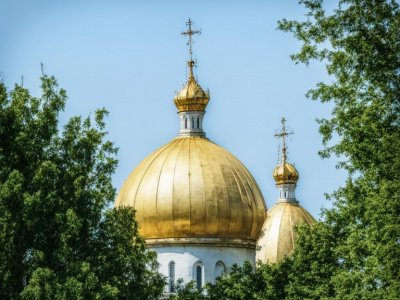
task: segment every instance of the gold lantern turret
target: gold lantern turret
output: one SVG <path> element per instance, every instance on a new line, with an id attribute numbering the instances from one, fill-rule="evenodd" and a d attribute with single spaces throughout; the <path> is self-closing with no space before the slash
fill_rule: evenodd
<path id="1" fill-rule="evenodd" d="M 264 263 L 274 263 L 278 262 L 286 256 L 292 254 L 294 247 L 298 235 L 294 227 L 304 224 L 311 226 L 316 221 L 307 210 L 300 206 L 295 196 L 295 190 L 299 176 L 298 172 L 294 166 L 288 162 L 286 153 L 287 149 L 286 142 L 286 137 L 293 133 L 286 131 L 285 125 L 285 119 L 282 117 L 282 132 L 274 135 L 283 139 L 282 160 L 274 170 L 273 174 L 279 193 L 279 198 L 277 202 L 267 213 L 267 218 L 264 223 L 257 244 L 256 260 L 260 260 Z"/>

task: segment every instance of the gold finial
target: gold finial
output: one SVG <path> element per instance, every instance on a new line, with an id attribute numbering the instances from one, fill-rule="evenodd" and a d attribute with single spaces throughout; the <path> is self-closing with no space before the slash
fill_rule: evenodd
<path id="1" fill-rule="evenodd" d="M 193 71 L 193 67 L 195 64 L 195 63 L 192 58 L 192 35 L 197 34 L 201 34 L 201 30 L 192 30 L 191 25 L 194 24 L 189 17 L 189 21 L 185 23 L 188 27 L 188 31 L 184 32 L 182 32 L 182 35 L 186 36 L 187 34 L 189 37 L 189 39 L 187 45 L 189 45 L 189 49 L 190 59 L 188 62 L 188 65 L 190 69 L 189 80 L 194 80 Z"/>
<path id="2" fill-rule="evenodd" d="M 283 145 L 282 150 L 283 154 L 282 159 L 284 164 L 285 163 L 287 158 L 286 151 L 287 150 L 286 143 L 286 136 L 294 134 L 293 133 L 292 131 L 288 132 L 286 131 L 285 122 L 286 120 L 283 116 L 281 120 L 282 126 L 282 132 L 280 133 L 275 134 L 274 136 L 279 138 L 282 137 L 283 141 Z"/>

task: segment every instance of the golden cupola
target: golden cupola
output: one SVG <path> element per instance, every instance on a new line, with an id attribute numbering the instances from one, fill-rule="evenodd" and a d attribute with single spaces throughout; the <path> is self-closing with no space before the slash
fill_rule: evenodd
<path id="1" fill-rule="evenodd" d="M 201 87 L 196 81 L 193 72 L 193 68 L 195 64 L 192 58 L 192 35 L 201 33 L 199 30 L 193 30 L 191 26 L 192 24 L 190 18 L 187 24 L 189 26 L 188 31 L 182 33 L 183 35 L 187 35 L 189 38 L 189 42 L 188 40 L 190 58 L 188 62 L 189 72 L 189 77 L 186 85 L 176 94 L 174 98 L 174 102 L 179 112 L 194 111 L 204 111 L 210 99 L 209 92 L 205 92 Z"/>
<path id="2" fill-rule="evenodd" d="M 286 119 L 282 118 L 282 132 L 274 135 L 277 137 L 282 137 L 283 142 L 282 153 L 282 162 L 274 169 L 273 174 L 277 186 L 284 184 L 296 185 L 299 178 L 298 172 L 294 166 L 287 161 L 286 146 L 286 136 L 291 135 L 293 132 L 287 132 L 285 128 L 285 123 Z"/>
<path id="3" fill-rule="evenodd" d="M 275 168 L 273 172 L 273 176 L 276 182 L 276 185 L 287 184 L 296 184 L 299 178 L 299 176 L 298 172 L 295 167 L 291 164 L 285 160 Z"/>
<path id="4" fill-rule="evenodd" d="M 187 84 L 176 94 L 174 98 L 174 102 L 179 111 L 179 112 L 190 111 L 204 111 L 210 99 L 209 91 L 205 92 L 201 87 L 196 81 L 193 75 L 193 71 L 194 61 L 190 60 L 188 64 L 190 71 L 189 78 Z"/>
<path id="5" fill-rule="evenodd" d="M 133 206 L 136 210 L 136 217 L 140 226 L 140 233 L 144 236 L 148 247 L 173 244 L 199 244 L 214 245 L 218 244 L 254 246 L 266 217 L 266 206 L 261 192 L 255 180 L 243 164 L 227 150 L 205 138 L 202 125 L 205 108 L 210 98 L 195 81 L 193 74 L 193 61 L 191 57 L 191 36 L 198 32 L 191 29 L 191 20 L 188 21 L 189 31 L 182 33 L 189 36 L 190 54 L 189 66 L 190 72 L 187 84 L 175 97 L 174 101 L 177 107 L 181 128 L 177 137 L 151 154 L 140 163 L 127 178 L 116 199 L 115 206 Z"/>
<path id="6" fill-rule="evenodd" d="M 279 193 L 279 197 L 277 202 L 268 212 L 267 217 L 263 225 L 260 236 L 257 242 L 256 260 L 260 260 L 264 263 L 274 263 L 278 262 L 286 256 L 292 254 L 294 247 L 298 235 L 294 227 L 304 224 L 312 226 L 315 220 L 307 210 L 300 206 L 295 196 L 295 190 L 299 176 L 298 172 L 294 166 L 287 162 L 286 149 L 286 144 L 285 140 L 286 136 L 293 133 L 286 131 L 284 118 L 282 118 L 282 132 L 274 136 L 283 138 L 282 161 L 274 170 L 273 174 Z"/>

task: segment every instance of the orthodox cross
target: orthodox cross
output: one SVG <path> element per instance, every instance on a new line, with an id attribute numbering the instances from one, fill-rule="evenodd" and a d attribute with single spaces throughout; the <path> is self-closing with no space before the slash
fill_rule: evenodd
<path id="1" fill-rule="evenodd" d="M 282 129 L 281 133 L 277 133 L 273 136 L 280 138 L 282 137 L 283 141 L 283 146 L 282 150 L 283 154 L 282 160 L 283 158 L 283 163 L 285 163 L 287 157 L 286 152 L 287 149 L 286 144 L 286 136 L 291 135 L 294 133 L 292 132 L 293 131 L 289 132 L 286 131 L 285 122 L 286 120 L 283 116 L 281 120 L 282 125 Z"/>
<path id="2" fill-rule="evenodd" d="M 190 19 L 189 20 L 186 24 L 188 27 L 188 31 L 184 32 L 182 32 L 182 35 L 186 36 L 187 34 L 189 37 L 189 39 L 187 45 L 189 45 L 190 62 L 192 62 L 192 35 L 197 34 L 201 34 L 201 30 L 192 30 L 191 25 L 194 24 Z"/>

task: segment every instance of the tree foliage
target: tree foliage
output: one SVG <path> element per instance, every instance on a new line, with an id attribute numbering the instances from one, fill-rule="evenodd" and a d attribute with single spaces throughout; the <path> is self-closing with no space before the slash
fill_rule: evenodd
<path id="1" fill-rule="evenodd" d="M 164 280 L 158 272 L 155 254 L 144 249 L 144 240 L 138 234 L 138 225 L 134 218 L 135 213 L 132 208 L 106 209 L 114 201 L 115 193 L 111 180 L 117 164 L 116 156 L 117 150 L 111 142 L 107 141 L 104 121 L 107 111 L 103 109 L 97 110 L 94 115 L 87 118 L 72 117 L 59 133 L 59 115 L 64 108 L 67 97 L 64 89 L 59 89 L 55 78 L 44 74 L 41 78 L 42 97 L 33 97 L 21 84 L 8 91 L 4 83 L 0 84 L 0 299 L 155 299 L 161 294 Z"/>
<path id="2" fill-rule="evenodd" d="M 319 153 L 324 158 L 336 155 L 341 161 L 338 166 L 348 171 L 348 178 L 345 185 L 332 194 L 333 208 L 323 211 L 323 221 L 316 224 L 312 229 L 305 227 L 298 228 L 299 236 L 293 254 L 276 265 L 262 265 L 253 273 L 248 267 L 233 269 L 232 273 L 218 280 L 215 285 L 208 288 L 212 299 L 400 299 L 400 110 L 400 4 L 393 0 L 340 0 L 333 11 L 325 9 L 333 5 L 332 1 L 327 4 L 321 0 L 303 0 L 299 3 L 305 6 L 307 13 L 305 21 L 285 20 L 279 21 L 279 29 L 293 34 L 301 43 L 301 51 L 291 56 L 295 62 L 308 65 L 312 61 L 323 62 L 332 82 L 321 82 L 306 94 L 309 98 L 323 102 L 334 102 L 331 118 L 318 120 L 325 149 Z M 338 142 L 332 143 L 332 137 L 337 137 Z"/>
<path id="3" fill-rule="evenodd" d="M 302 44 L 300 52 L 291 56 L 294 61 L 307 64 L 314 60 L 324 62 L 333 82 L 327 83 L 322 82 L 306 94 L 310 99 L 326 102 L 333 101 L 335 105 L 330 119 L 318 120 L 325 148 L 320 154 L 323 158 L 334 154 L 343 160 L 338 165 L 350 172 L 345 187 L 340 188 L 333 194 L 334 208 L 325 212 L 324 235 L 317 230 L 310 232 L 310 237 L 302 236 L 293 257 L 294 263 L 299 263 L 311 271 L 312 267 L 298 261 L 302 251 L 309 249 L 310 253 L 320 252 L 320 257 L 310 262 L 323 268 L 327 259 L 328 278 L 321 281 L 321 271 L 314 274 L 293 275 L 299 283 L 307 281 L 309 275 L 314 291 L 306 291 L 310 286 L 299 287 L 309 298 L 316 299 L 316 289 L 326 290 L 325 297 L 341 299 L 397 299 L 400 294 L 400 157 L 400 67 L 400 14 L 399 5 L 396 1 L 372 0 L 353 0 L 339 1 L 336 9 L 330 14 L 324 8 L 324 2 L 320 0 L 302 1 L 308 12 L 306 22 L 282 20 L 279 24 L 279 29 L 292 33 Z M 332 252 L 316 248 L 327 244 L 331 245 Z M 337 144 L 329 144 L 334 135 L 340 139 Z M 296 295 L 293 285 L 289 290 Z"/>
<path id="4" fill-rule="evenodd" d="M 205 291 L 205 287 L 198 288 L 197 285 L 196 281 L 193 280 L 185 284 L 184 283 L 182 279 L 178 279 L 176 283 L 175 289 L 175 293 L 169 295 L 168 299 L 171 300 L 204 300 L 208 299 L 208 297 Z"/>
<path id="5" fill-rule="evenodd" d="M 197 289 L 195 281 L 191 281 L 185 285 L 180 279 L 176 288 L 176 294 L 170 295 L 169 299 L 202 300 L 220 300 L 224 299 L 243 300 L 258 300 L 265 299 L 278 300 L 285 299 L 287 294 L 285 288 L 288 280 L 288 272 L 290 263 L 277 265 L 261 264 L 254 270 L 253 266 L 247 261 L 241 266 L 234 264 L 229 274 L 224 274 L 216 279 L 216 284 L 208 283 L 201 289 Z"/>
<path id="6" fill-rule="evenodd" d="M 245 262 L 242 267 L 235 265 L 232 268 L 230 273 L 221 277 L 219 277 L 214 285 L 210 284 L 207 287 L 207 291 L 210 299 L 235 299 L 239 300 L 252 299 L 256 300 L 263 299 L 269 299 L 273 300 L 284 299 L 286 295 L 284 288 L 287 281 L 286 265 L 279 265 L 259 264 L 255 270 L 249 262 Z"/>

